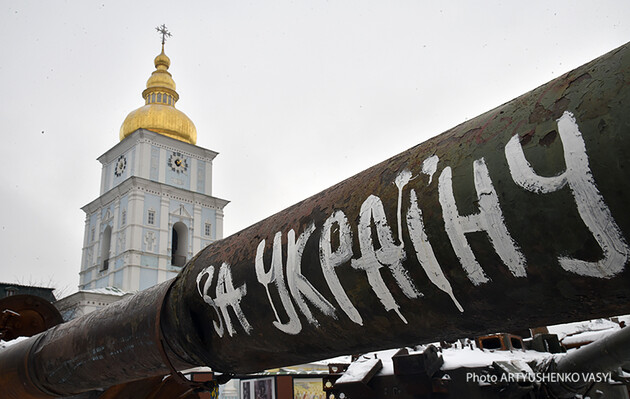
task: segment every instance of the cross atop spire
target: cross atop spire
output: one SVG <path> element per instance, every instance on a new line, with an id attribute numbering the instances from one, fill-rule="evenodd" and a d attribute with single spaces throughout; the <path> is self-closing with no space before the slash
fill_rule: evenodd
<path id="1" fill-rule="evenodd" d="M 164 45 L 167 37 L 171 37 L 172 36 L 170 32 L 168 31 L 166 26 L 164 25 L 166 24 L 162 24 L 161 26 L 156 27 L 157 32 L 161 34 L 162 36 L 162 45 Z"/>

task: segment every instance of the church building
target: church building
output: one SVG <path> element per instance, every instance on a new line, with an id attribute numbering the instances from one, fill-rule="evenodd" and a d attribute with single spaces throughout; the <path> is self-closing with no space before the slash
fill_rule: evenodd
<path id="1" fill-rule="evenodd" d="M 213 160 L 218 155 L 214 151 L 196 146 L 197 132 L 194 123 L 174 105 L 179 98 L 174 81 L 169 70 L 170 60 L 164 52 L 164 39 L 162 51 L 154 60 L 155 67 L 142 94 L 146 104 L 128 114 L 120 129 L 120 142 L 98 158 L 102 165 L 100 196 L 82 208 L 86 215 L 79 288 L 85 290 L 114 287 L 127 292 L 142 290 L 174 277 L 191 257 L 212 242 L 223 237 L 223 209 L 229 202 L 213 196 L 212 189 Z"/>

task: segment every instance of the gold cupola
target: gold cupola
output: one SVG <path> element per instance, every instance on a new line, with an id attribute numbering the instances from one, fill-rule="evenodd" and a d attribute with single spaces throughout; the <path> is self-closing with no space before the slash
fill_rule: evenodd
<path id="1" fill-rule="evenodd" d="M 196 128 L 192 121 L 182 112 L 174 107 L 179 98 L 174 81 L 168 69 L 170 65 L 170 59 L 164 52 L 164 41 L 161 52 L 154 60 L 155 69 L 147 81 L 146 89 L 142 92 L 142 96 L 145 100 L 145 105 L 129 113 L 122 124 L 119 135 L 121 141 L 138 129 L 146 129 L 191 144 L 196 144 L 197 134 Z"/>

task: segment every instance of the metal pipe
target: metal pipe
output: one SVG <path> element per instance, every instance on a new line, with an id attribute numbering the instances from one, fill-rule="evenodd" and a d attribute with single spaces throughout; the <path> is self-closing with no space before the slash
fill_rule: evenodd
<path id="1" fill-rule="evenodd" d="M 97 388 L 106 387 L 151 376 L 163 375 L 171 373 L 162 353 L 166 352 L 169 360 L 178 370 L 195 366 L 178 357 L 160 342 L 159 317 L 162 303 L 172 281 L 169 281 L 112 304 L 100 310 L 54 327 L 34 337 L 11 346 L 0 352 L 0 391 L 8 398 L 24 399 L 69 396 Z"/>
<path id="2" fill-rule="evenodd" d="M 177 354 L 191 353 L 195 360 L 224 372 L 245 373 L 339 355 L 457 338 L 627 313 L 630 309 L 628 233 L 630 229 L 630 189 L 630 44 L 625 45 L 540 87 L 402 153 L 205 249 L 192 259 L 174 283 L 173 294 L 167 298 L 164 331 Z"/>
<path id="3" fill-rule="evenodd" d="M 630 193 L 625 184 L 630 180 L 630 48 L 627 44 L 530 92 L 458 126 L 221 241 L 216 242 L 196 255 L 173 282 L 140 293 L 132 298 L 46 332 L 11 352 L 12 363 L 6 366 L 7 352 L 0 352 L 0 392 L 13 383 L 6 377 L 26 368 L 23 392 L 38 391 L 43 395 L 65 395 L 168 372 L 156 330 L 161 330 L 169 359 L 177 368 L 205 364 L 220 372 L 243 373 L 346 354 L 623 313 L 630 311 L 627 233 L 630 229 Z"/>
<path id="4" fill-rule="evenodd" d="M 573 351 L 562 357 L 558 362 L 557 367 L 557 371 L 561 373 L 568 372 L 581 372 L 586 373 L 613 370 L 623 366 L 625 363 L 630 362 L 630 328 L 624 328 L 618 331 Z"/>
<path id="5" fill-rule="evenodd" d="M 593 383 L 595 373 L 610 372 L 616 371 L 625 364 L 630 362 L 630 328 L 624 328 L 618 331 L 589 344 L 568 353 L 557 361 L 557 365 L 552 365 L 550 372 L 560 375 L 569 375 L 573 378 L 567 378 L 563 381 L 555 383 L 549 385 L 556 396 L 562 398 L 572 398 L 577 393 L 585 393 Z M 601 378 L 598 374 L 596 377 Z"/>

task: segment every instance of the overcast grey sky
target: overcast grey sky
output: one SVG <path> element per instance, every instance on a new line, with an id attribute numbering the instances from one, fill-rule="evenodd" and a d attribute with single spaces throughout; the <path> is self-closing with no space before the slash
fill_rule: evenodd
<path id="1" fill-rule="evenodd" d="M 0 86 L 3 92 L 1 105 L 0 240 L 0 281 L 55 286 L 66 295 L 76 291 L 85 220 L 81 207 L 99 196 L 101 164 L 95 159 L 117 143 L 119 128 L 127 113 L 143 104 L 141 95 L 161 45 L 155 27 L 165 23 L 173 35 L 165 47 L 180 97 L 177 107 L 192 119 L 198 130 L 198 145 L 220 152 L 214 163 L 214 195 L 231 201 L 225 211 L 225 232 L 227 236 L 433 136 L 493 108 L 619 46 L 630 40 L 630 1 L 372 1 L 368 0 L 162 1 L 40 1 L 4 0 L 0 8 Z"/>

